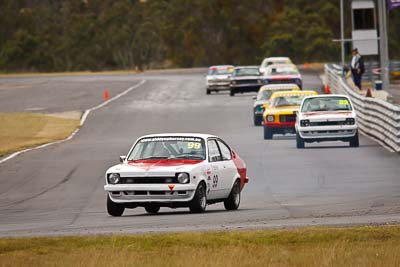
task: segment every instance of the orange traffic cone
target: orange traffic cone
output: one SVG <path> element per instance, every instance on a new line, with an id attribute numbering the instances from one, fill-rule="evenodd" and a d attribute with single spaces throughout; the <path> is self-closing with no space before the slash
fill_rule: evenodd
<path id="1" fill-rule="evenodd" d="M 325 84 L 324 91 L 325 94 L 331 94 L 330 88 L 328 84 Z"/>
<path id="2" fill-rule="evenodd" d="M 109 94 L 107 89 L 105 89 L 103 93 L 103 97 L 104 101 L 107 101 L 109 98 Z"/>
<path id="3" fill-rule="evenodd" d="M 371 88 L 368 88 L 366 93 L 366 97 L 372 97 L 372 95 Z"/>

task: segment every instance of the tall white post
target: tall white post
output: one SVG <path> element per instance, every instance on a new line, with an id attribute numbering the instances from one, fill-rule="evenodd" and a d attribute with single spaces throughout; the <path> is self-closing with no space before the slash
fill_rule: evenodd
<path id="1" fill-rule="evenodd" d="M 389 85 L 389 60 L 388 51 L 387 32 L 386 9 L 386 0 L 378 0 L 379 18 L 379 37 L 380 37 L 379 41 L 380 55 L 381 75 L 382 85 L 383 89 L 388 89 Z"/>

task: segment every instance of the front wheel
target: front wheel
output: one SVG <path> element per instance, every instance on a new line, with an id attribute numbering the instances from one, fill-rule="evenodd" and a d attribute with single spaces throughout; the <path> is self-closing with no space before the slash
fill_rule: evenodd
<path id="1" fill-rule="evenodd" d="M 264 138 L 265 140 L 272 139 L 273 137 L 273 130 L 264 125 Z"/>
<path id="2" fill-rule="evenodd" d="M 211 92 L 211 90 L 207 89 L 206 93 L 208 96 Z"/>
<path id="3" fill-rule="evenodd" d="M 304 140 L 300 137 L 299 133 L 296 133 L 296 146 L 298 149 L 302 149 L 305 148 L 305 144 Z"/>
<path id="4" fill-rule="evenodd" d="M 195 194 L 192 201 L 191 202 L 189 208 L 191 212 L 196 213 L 201 213 L 205 211 L 206 209 L 207 202 L 206 193 L 206 188 L 204 183 L 202 181 L 198 186 L 196 190 Z"/>
<path id="5" fill-rule="evenodd" d="M 158 213 L 159 209 L 160 211 L 160 206 L 156 205 L 147 205 L 149 206 L 145 206 L 145 208 L 146 212 L 150 214 L 154 214 Z"/>
<path id="6" fill-rule="evenodd" d="M 232 88 L 230 91 L 230 96 L 234 96 L 235 94 L 235 92 Z"/>
<path id="7" fill-rule="evenodd" d="M 359 140 L 358 131 L 354 137 L 352 137 L 352 139 L 350 141 L 350 147 L 359 147 Z"/>
<path id="8" fill-rule="evenodd" d="M 239 208 L 241 197 L 240 186 L 240 182 L 238 179 L 234 184 L 228 197 L 224 202 L 224 206 L 226 210 L 236 210 Z"/>
<path id="9" fill-rule="evenodd" d="M 116 203 L 112 201 L 109 195 L 107 195 L 107 211 L 109 215 L 113 216 L 118 217 L 122 216 L 123 213 L 125 208 L 124 207 L 122 204 Z"/>
<path id="10" fill-rule="evenodd" d="M 254 115 L 254 124 L 255 126 L 259 126 L 262 122 L 263 121 L 261 117 Z"/>

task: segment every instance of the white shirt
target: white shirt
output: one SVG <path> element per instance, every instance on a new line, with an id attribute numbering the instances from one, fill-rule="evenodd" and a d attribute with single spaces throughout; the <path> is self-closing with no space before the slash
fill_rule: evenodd
<path id="1" fill-rule="evenodd" d="M 359 61 L 358 63 L 360 56 L 359 54 L 355 54 L 357 55 L 353 56 L 351 63 L 351 68 L 353 69 L 357 69 L 359 66 Z"/>

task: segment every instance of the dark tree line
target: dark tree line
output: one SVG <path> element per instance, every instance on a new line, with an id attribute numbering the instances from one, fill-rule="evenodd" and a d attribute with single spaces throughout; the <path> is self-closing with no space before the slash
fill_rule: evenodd
<path id="1" fill-rule="evenodd" d="M 339 37 L 339 1 L 313 0 L 177 0 L 4 0 L 0 0 L 0 71 L 58 71 L 180 67 L 204 66 L 212 64 L 258 64 L 264 56 L 281 55 L 290 56 L 295 62 L 316 61 L 337 61 L 340 56 L 340 46 L 330 40 Z M 390 15 L 390 49 L 392 56 L 400 57 L 400 11 L 396 14 Z"/>

